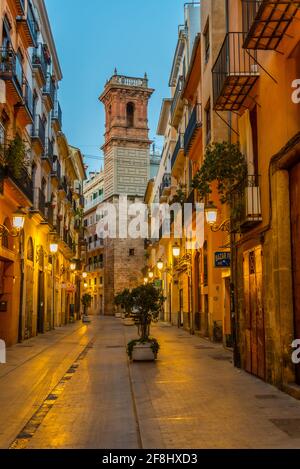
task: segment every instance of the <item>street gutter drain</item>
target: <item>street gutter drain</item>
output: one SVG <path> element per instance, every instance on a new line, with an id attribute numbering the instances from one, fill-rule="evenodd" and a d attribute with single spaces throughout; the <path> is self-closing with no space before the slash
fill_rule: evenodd
<path id="1" fill-rule="evenodd" d="M 61 379 L 48 396 L 44 400 L 40 406 L 17 436 L 15 440 L 10 445 L 9 449 L 25 449 L 32 438 L 38 429 L 49 412 L 55 404 L 57 400 L 64 390 L 67 383 L 71 380 L 75 373 L 78 369 L 81 361 L 85 358 L 88 352 L 93 346 L 93 340 L 88 343 L 88 344 L 84 349 L 78 356 L 75 361 Z"/>

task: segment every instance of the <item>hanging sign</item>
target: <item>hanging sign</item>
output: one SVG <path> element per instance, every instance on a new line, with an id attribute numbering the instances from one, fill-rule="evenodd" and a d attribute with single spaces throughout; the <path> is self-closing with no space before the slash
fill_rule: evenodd
<path id="1" fill-rule="evenodd" d="M 215 252 L 214 255 L 214 267 L 217 268 L 229 268 L 231 264 L 231 253 L 228 251 L 222 252 Z"/>

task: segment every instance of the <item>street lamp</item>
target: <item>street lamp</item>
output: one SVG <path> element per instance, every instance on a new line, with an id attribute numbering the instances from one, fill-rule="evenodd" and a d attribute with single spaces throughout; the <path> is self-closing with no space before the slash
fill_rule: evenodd
<path id="1" fill-rule="evenodd" d="M 25 213 L 20 209 L 18 209 L 13 215 L 13 216 L 12 222 L 13 228 L 19 232 L 24 228 L 25 218 Z"/>
<path id="2" fill-rule="evenodd" d="M 205 213 L 206 221 L 208 225 L 213 226 L 216 224 L 217 220 L 218 209 L 217 208 L 214 204 L 213 202 L 209 202 L 205 208 Z"/>
<path id="3" fill-rule="evenodd" d="M 88 286 L 88 285 L 85 281 L 84 286 L 85 290 Z"/>
<path id="4" fill-rule="evenodd" d="M 55 254 L 57 254 L 58 250 L 58 244 L 55 242 L 51 243 L 50 244 L 50 253 L 54 255 Z"/>
<path id="5" fill-rule="evenodd" d="M 148 279 L 146 276 L 144 279 L 144 284 L 147 285 L 148 283 Z"/>
<path id="6" fill-rule="evenodd" d="M 155 274 L 151 271 L 149 271 L 148 275 L 149 279 L 153 279 L 154 275 Z"/>
<path id="7" fill-rule="evenodd" d="M 74 272 L 76 269 L 76 263 L 75 262 L 71 262 L 70 266 L 70 270 Z"/>
<path id="8" fill-rule="evenodd" d="M 87 272 L 83 272 L 82 275 L 83 279 L 86 279 L 88 275 Z"/>
<path id="9" fill-rule="evenodd" d="M 180 247 L 176 242 L 175 244 L 172 248 L 173 257 L 178 258 L 180 255 Z"/>
<path id="10" fill-rule="evenodd" d="M 157 267 L 159 271 L 163 270 L 164 264 L 162 260 L 163 259 L 159 259 L 157 263 Z"/>

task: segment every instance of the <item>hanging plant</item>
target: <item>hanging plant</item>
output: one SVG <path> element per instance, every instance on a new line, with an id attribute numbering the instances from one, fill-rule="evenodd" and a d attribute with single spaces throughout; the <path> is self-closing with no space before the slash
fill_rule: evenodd
<path id="1" fill-rule="evenodd" d="M 240 151 L 239 145 L 226 142 L 219 143 L 215 142 L 208 146 L 206 150 L 204 162 L 200 169 L 196 174 L 193 180 L 193 188 L 197 190 L 203 202 L 212 191 L 212 183 L 216 182 L 220 201 L 222 204 L 229 203 L 232 207 L 233 201 L 233 195 L 241 191 L 246 182 L 247 174 L 247 162 L 244 155 Z"/>
<path id="2" fill-rule="evenodd" d="M 182 205 L 185 203 L 186 199 L 186 185 L 180 183 L 178 188 L 177 189 L 175 194 L 171 200 L 170 203 L 171 205 L 177 203 L 178 203 Z"/>
<path id="3" fill-rule="evenodd" d="M 29 161 L 27 156 L 26 147 L 22 139 L 19 135 L 16 135 L 14 139 L 7 144 L 0 144 L 0 164 L 4 169 L 8 169 L 14 177 L 19 178 L 22 176 L 23 171 L 28 169 Z"/>

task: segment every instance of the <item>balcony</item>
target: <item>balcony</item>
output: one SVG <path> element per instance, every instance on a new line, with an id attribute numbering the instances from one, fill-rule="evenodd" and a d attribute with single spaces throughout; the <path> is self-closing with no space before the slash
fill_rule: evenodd
<path id="1" fill-rule="evenodd" d="M 95 240 L 89 243 L 88 243 L 87 247 L 88 251 L 92 251 L 103 247 L 104 245 L 104 241 L 101 237 L 100 239 Z"/>
<path id="2" fill-rule="evenodd" d="M 249 175 L 247 179 L 240 189 L 233 197 L 232 205 L 237 213 L 237 220 L 242 230 L 245 231 L 251 228 L 261 222 L 262 220 L 261 199 L 260 194 L 260 176 L 254 175 Z"/>
<path id="3" fill-rule="evenodd" d="M 276 50 L 287 31 L 291 23 L 295 17 L 299 8 L 299 1 L 293 0 L 243 0 L 243 29 L 246 33 L 243 47 L 247 49 Z"/>
<path id="4" fill-rule="evenodd" d="M 167 201 L 167 197 L 170 195 L 171 191 L 171 179 L 172 181 L 171 174 L 169 173 L 165 173 L 162 179 L 162 183 L 161 183 L 159 191 L 160 197 L 160 202 L 162 203 Z"/>
<path id="5" fill-rule="evenodd" d="M 196 104 L 194 108 L 190 117 L 189 122 L 184 135 L 184 150 L 187 155 L 193 143 L 197 136 L 199 129 L 201 129 L 202 125 L 202 108 L 201 104 Z"/>
<path id="6" fill-rule="evenodd" d="M 35 115 L 34 123 L 32 127 L 32 140 L 33 146 L 35 146 L 39 153 L 44 153 L 45 150 L 46 138 L 45 124 L 44 123 L 39 115 Z"/>
<path id="7" fill-rule="evenodd" d="M 32 62 L 33 68 L 37 78 L 41 85 L 41 87 L 45 85 L 47 80 L 47 73 L 48 61 L 45 52 L 45 45 L 40 43 L 37 48 L 34 49 L 32 58 Z"/>
<path id="8" fill-rule="evenodd" d="M 13 98 L 16 103 L 23 99 L 23 70 L 21 61 L 19 58 L 11 48 L 0 48 L 0 79 L 6 81 L 7 89 L 10 94 Z"/>
<path id="9" fill-rule="evenodd" d="M 33 113 L 33 94 L 28 82 L 24 75 L 23 78 L 23 99 L 16 104 L 16 108 L 18 112 L 18 119 L 23 121 L 22 122 L 24 126 L 25 125 L 33 124 L 34 120 Z"/>
<path id="10" fill-rule="evenodd" d="M 61 179 L 61 166 L 57 156 L 53 154 L 52 163 L 51 177 L 57 179 L 59 182 Z"/>
<path id="11" fill-rule="evenodd" d="M 227 34 L 212 70 L 213 76 L 214 111 L 239 111 L 248 107 L 247 99 L 259 76 L 258 65 L 256 59 L 257 53 L 255 50 L 251 56 L 248 51 L 243 49 L 243 45 L 245 34 L 238 32 L 232 32 Z"/>
<path id="12" fill-rule="evenodd" d="M 87 272 L 95 272 L 103 269 L 104 265 L 103 266 L 103 262 L 96 262 L 94 263 L 88 264 L 86 268 Z"/>
<path id="13" fill-rule="evenodd" d="M 43 218 L 46 218 L 46 200 L 45 195 L 41 189 L 39 188 L 34 188 L 34 194 L 33 209 L 32 209 L 34 212 L 38 212 Z"/>
<path id="14" fill-rule="evenodd" d="M 54 105 L 54 108 L 52 112 L 52 122 L 55 127 L 56 132 L 57 131 L 60 131 L 62 128 L 62 112 L 59 101 L 57 99 Z"/>
<path id="15" fill-rule="evenodd" d="M 172 175 L 174 175 L 174 177 L 178 177 L 179 176 L 181 171 L 183 171 L 184 165 L 184 134 L 180 134 L 177 141 L 172 157 L 171 161 Z"/>
<path id="16" fill-rule="evenodd" d="M 63 176 L 60 181 L 59 190 L 64 192 L 65 194 L 66 196 L 68 192 L 68 184 L 67 180 L 65 176 Z"/>
<path id="17" fill-rule="evenodd" d="M 72 237 L 67 229 L 64 229 L 63 234 L 63 240 L 65 244 L 65 246 L 69 252 L 70 253 L 74 253 L 76 249 L 76 246 L 74 241 L 72 238 Z"/>
<path id="18" fill-rule="evenodd" d="M 17 0 L 13 1 L 17 9 L 17 13 L 19 16 L 23 16 L 25 13 L 25 0 Z"/>
<path id="19" fill-rule="evenodd" d="M 17 24 L 18 33 L 22 36 L 27 48 L 32 47 L 37 47 L 37 36 L 38 28 L 37 24 L 30 2 L 27 2 L 27 15 L 22 14 L 16 18 Z M 20 2 L 24 4 L 24 2 Z"/>
<path id="20" fill-rule="evenodd" d="M 180 120 L 182 116 L 184 104 L 182 99 L 181 99 L 183 87 L 184 85 L 184 80 L 183 76 L 180 76 L 178 80 L 174 95 L 173 96 L 170 113 L 171 113 L 171 125 L 177 128 L 179 124 Z"/>
<path id="21" fill-rule="evenodd" d="M 33 203 L 33 194 L 32 181 L 30 176 L 25 168 L 22 169 L 16 174 L 14 170 L 8 166 L 1 166 L 2 154 L 3 146 L 0 146 L 0 187 L 3 183 L 3 190 L 5 195 L 6 189 L 9 189 L 10 194 L 14 194 L 14 197 L 20 206 L 26 206 Z"/>
<path id="22" fill-rule="evenodd" d="M 54 80 L 52 76 L 48 72 L 47 76 L 47 80 L 45 85 L 43 89 L 43 94 L 45 102 L 49 110 L 54 108 L 55 100 L 55 95 L 56 89 Z"/>
<path id="23" fill-rule="evenodd" d="M 53 155 L 53 141 L 48 138 L 47 140 L 46 138 L 45 150 L 42 156 L 42 160 L 49 169 L 51 171 L 52 171 Z"/>

